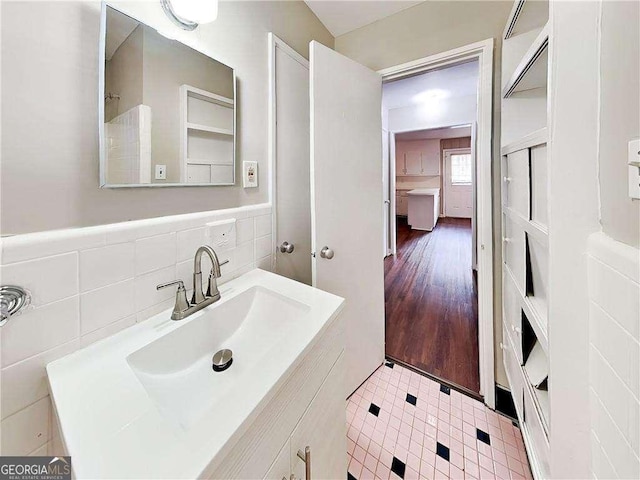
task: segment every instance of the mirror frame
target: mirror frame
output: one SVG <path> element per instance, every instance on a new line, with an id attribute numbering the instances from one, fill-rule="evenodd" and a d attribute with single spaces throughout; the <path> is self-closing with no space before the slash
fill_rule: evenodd
<path id="1" fill-rule="evenodd" d="M 237 109 L 238 105 L 237 96 L 237 84 L 236 69 L 215 59 L 208 54 L 176 39 L 171 40 L 178 42 L 206 56 L 211 59 L 232 69 L 233 73 L 233 93 L 234 97 L 233 124 L 233 183 L 165 183 L 133 184 L 109 184 L 106 180 L 106 173 L 107 161 L 105 153 L 105 145 L 106 141 L 105 132 L 105 80 L 106 70 L 105 66 L 106 58 L 106 18 L 107 6 L 125 15 L 154 30 L 160 35 L 163 35 L 154 27 L 149 25 L 140 19 L 107 4 L 107 0 L 102 0 L 101 5 L 98 62 L 98 120 L 99 142 L 99 187 L 112 189 L 131 188 L 202 187 L 213 187 L 236 186 L 237 182 Z"/>

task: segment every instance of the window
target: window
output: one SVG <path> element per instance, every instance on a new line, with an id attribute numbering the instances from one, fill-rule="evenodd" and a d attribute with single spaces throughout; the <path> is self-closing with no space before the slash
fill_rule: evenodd
<path id="1" fill-rule="evenodd" d="M 451 185 L 471 185 L 472 181 L 472 173 L 471 154 L 451 154 Z"/>

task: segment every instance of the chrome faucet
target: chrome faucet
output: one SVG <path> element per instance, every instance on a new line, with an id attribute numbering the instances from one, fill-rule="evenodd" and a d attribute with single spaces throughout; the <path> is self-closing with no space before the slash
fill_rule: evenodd
<path id="1" fill-rule="evenodd" d="M 191 301 L 188 301 L 185 287 L 183 280 L 178 280 L 158 285 L 157 290 L 174 285 L 178 285 L 175 303 L 171 316 L 171 320 L 181 320 L 215 302 L 219 300 L 221 297 L 217 284 L 217 279 L 221 277 L 221 273 L 220 266 L 228 263 L 228 259 L 220 263 L 215 251 L 210 246 L 204 245 L 197 249 L 194 259 L 193 288 L 193 293 Z M 201 265 L 203 252 L 208 255 L 212 264 L 212 268 L 208 280 L 208 286 L 205 294 L 202 289 L 202 274 Z"/>

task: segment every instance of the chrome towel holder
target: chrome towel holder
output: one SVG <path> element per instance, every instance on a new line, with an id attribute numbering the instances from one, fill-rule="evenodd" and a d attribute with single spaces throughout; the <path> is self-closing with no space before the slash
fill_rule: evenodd
<path id="1" fill-rule="evenodd" d="M 7 323 L 9 318 L 19 313 L 31 303 L 31 296 L 29 291 L 21 287 L 12 285 L 4 285 L 0 287 L 0 327 Z"/>

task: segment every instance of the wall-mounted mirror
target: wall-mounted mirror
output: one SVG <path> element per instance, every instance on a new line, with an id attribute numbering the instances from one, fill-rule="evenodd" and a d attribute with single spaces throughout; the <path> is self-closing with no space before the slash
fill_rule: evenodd
<path id="1" fill-rule="evenodd" d="M 101 41 L 101 53 L 104 63 L 100 119 L 100 141 L 101 145 L 100 178 L 102 187 L 139 187 L 213 185 L 235 185 L 235 152 L 236 98 L 235 77 L 233 69 L 180 42 L 165 37 L 152 28 L 108 6 L 103 5 Z"/>

